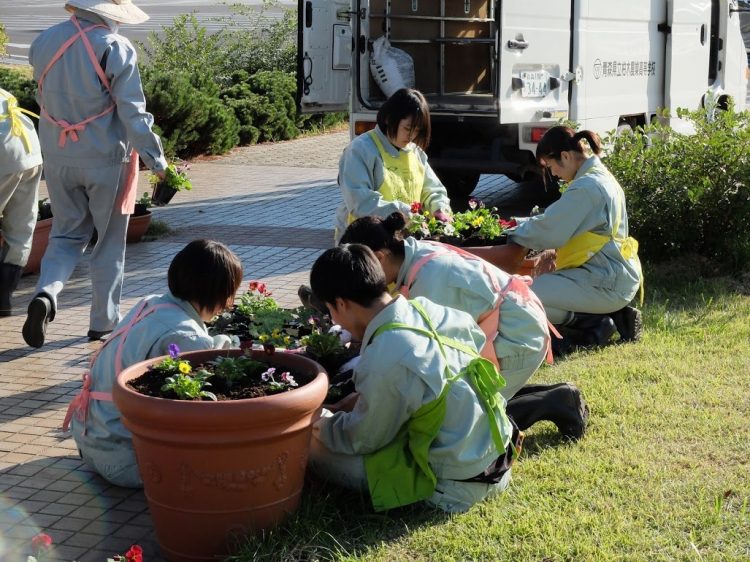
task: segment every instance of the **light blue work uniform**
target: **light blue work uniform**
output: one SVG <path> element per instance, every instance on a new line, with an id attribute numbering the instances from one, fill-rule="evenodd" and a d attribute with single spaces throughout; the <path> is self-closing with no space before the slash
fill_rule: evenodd
<path id="1" fill-rule="evenodd" d="M 404 297 L 399 296 L 374 317 L 365 330 L 360 358 L 354 372 L 354 384 L 359 397 L 352 411 L 333 413 L 324 409 L 321 417 L 314 426 L 310 462 L 311 468 L 325 478 L 349 488 L 367 491 L 368 487 L 363 455 L 377 451 L 390 443 L 402 427 L 420 407 L 437 399 L 447 382 L 445 374 L 446 367 L 458 374 L 474 357 L 446 346 L 447 365 L 436 340 L 407 330 L 388 330 L 371 339 L 378 328 L 393 321 L 428 330 L 423 319 Z M 429 451 L 429 465 L 437 477 L 437 488 L 428 502 L 448 512 L 466 511 L 475 503 L 506 488 L 510 480 L 510 469 L 497 484 L 459 481 L 479 475 L 498 458 L 484 411 L 474 391 L 465 379 L 460 378 L 449 388 L 444 422 Z M 478 350 L 484 345 L 485 335 L 467 313 L 441 306 L 420 297 L 415 299 L 423 306 L 438 333 Z M 504 445 L 509 445 L 512 428 L 504 415 L 505 423 L 500 428 Z"/>
<path id="2" fill-rule="evenodd" d="M 423 264 L 409 289 L 410 298 L 422 296 L 435 303 L 469 313 L 475 321 L 493 308 L 499 296 L 488 277 L 484 267 L 493 275 L 502 289 L 510 280 L 510 276 L 500 269 L 478 259 L 467 259 L 455 254 L 439 254 Z M 501 374 L 506 381 L 506 386 L 501 392 L 506 400 L 510 399 L 528 380 L 539 367 L 546 356 L 548 327 L 544 312 L 523 301 L 520 295 L 509 291 L 500 306 L 500 321 L 497 335 L 493 343 L 500 365 Z M 434 246 L 409 237 L 404 240 L 405 257 L 396 280 L 397 290 L 411 278 L 411 270 L 420 259 L 436 252 Z"/>
<path id="3" fill-rule="evenodd" d="M 12 94 L 0 88 L 0 211 L 4 243 L 0 251 L 0 262 L 18 266 L 25 266 L 30 252 L 34 228 L 37 218 L 38 189 L 42 173 L 42 157 L 39 140 L 33 123 L 30 118 L 18 111 L 13 111 L 13 117 L 9 110 Z M 14 125 L 21 128 L 14 131 Z"/>
<path id="4" fill-rule="evenodd" d="M 379 190 L 384 181 L 383 160 L 378 148 L 370 134 L 363 134 L 353 140 L 344 151 L 340 159 L 338 181 L 343 201 L 336 213 L 335 222 L 335 241 L 337 245 L 349 223 L 350 216 L 357 218 L 368 216 L 376 216 L 384 218 L 396 211 L 409 215 L 411 202 L 389 201 L 383 198 Z M 450 201 L 445 188 L 429 164 L 427 156 L 423 150 L 413 143 L 408 144 L 405 149 L 399 149 L 392 144 L 377 125 L 373 131 L 385 151 L 393 157 L 403 157 L 410 153 L 414 153 L 424 168 L 424 180 L 420 202 L 424 209 L 432 213 L 441 210 L 450 213 Z"/>
<path id="5" fill-rule="evenodd" d="M 228 347 L 230 339 L 226 336 L 212 337 L 192 304 L 168 294 L 145 297 L 149 306 L 166 303 L 177 305 L 158 310 L 142 319 L 131 328 L 123 347 L 122 362 L 123 369 L 140 361 L 169 354 L 168 345 L 176 343 L 182 352 Z M 138 487 L 142 485 L 131 440 L 131 434 L 122 423 L 120 414 L 113 402 L 90 399 L 84 432 L 83 422 L 74 415 L 71 420 L 71 431 L 84 461 L 104 478 L 115 485 L 127 487 Z M 115 378 L 115 357 L 122 335 L 118 335 L 102 349 L 91 369 L 91 391 L 111 393 Z M 118 326 L 125 326 L 138 307 L 136 304 Z"/>
<path id="6" fill-rule="evenodd" d="M 509 235 L 509 240 L 524 247 L 539 250 L 562 247 L 575 236 L 589 232 L 611 237 L 621 207 L 617 239 L 628 238 L 628 221 L 623 190 L 617 181 L 606 169 L 597 156 L 591 156 L 584 162 L 560 199 L 548 207 L 543 214 L 526 219 Z M 583 265 L 540 275 L 533 281 L 532 288 L 543 304 L 549 319 L 553 324 L 561 324 L 568 320 L 573 312 L 607 314 L 623 308 L 635 297 L 640 285 L 640 264 L 637 257 L 629 260 L 623 257 L 616 241 L 611 239 Z"/>
<path id="7" fill-rule="evenodd" d="M 78 142 L 69 136 L 63 147 L 59 146 L 61 128 L 46 119 L 41 118 L 39 135 L 45 162 L 45 176 L 54 218 L 48 248 L 42 261 L 36 293 L 49 295 L 56 310 L 57 296 L 69 278 L 96 229 L 98 241 L 91 253 L 90 270 L 92 289 L 90 329 L 96 331 L 111 331 L 119 320 L 119 307 L 124 270 L 125 238 L 129 215 L 123 212 L 118 203 L 126 186 L 128 157 L 133 147 L 150 170 L 159 171 L 167 167 L 159 137 L 152 132 L 153 116 L 148 113 L 136 61 L 136 51 L 128 39 L 108 29 L 94 28 L 87 36 L 112 88 L 112 96 L 102 84 L 81 40 L 76 41 L 54 65 L 46 76 L 39 101 L 54 119 L 76 123 L 102 112 L 115 100 L 116 108 L 111 112 L 87 124 L 85 130 L 77 132 Z M 62 44 L 78 31 L 69 19 L 44 31 L 32 43 L 29 56 L 37 80 Z M 104 23 L 100 17 L 77 9 L 76 14 L 82 27 Z"/>

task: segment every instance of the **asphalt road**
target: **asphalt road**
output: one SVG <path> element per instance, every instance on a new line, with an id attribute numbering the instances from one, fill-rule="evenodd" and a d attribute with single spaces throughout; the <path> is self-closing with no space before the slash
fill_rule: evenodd
<path id="1" fill-rule="evenodd" d="M 5 59 L 0 58 L 0 62 L 26 63 L 29 46 L 39 32 L 67 18 L 68 14 L 63 8 L 64 0 L 0 0 L 0 21 L 4 25 L 9 36 L 8 55 Z M 223 2 L 207 0 L 135 0 L 135 4 L 152 16 L 148 21 L 138 25 L 122 25 L 120 32 L 132 41 L 145 41 L 152 30 L 158 32 L 165 26 L 169 26 L 177 15 L 195 12 L 197 18 L 211 33 L 224 28 L 226 24 L 216 19 L 230 17 L 233 13 Z M 236 24 L 249 28 L 267 25 L 269 21 L 280 19 L 283 9 L 296 7 L 296 0 L 281 0 L 278 5 L 265 11 L 262 19 L 235 17 Z M 262 7 L 263 0 L 232 0 L 232 3 L 242 4 L 258 10 Z"/>

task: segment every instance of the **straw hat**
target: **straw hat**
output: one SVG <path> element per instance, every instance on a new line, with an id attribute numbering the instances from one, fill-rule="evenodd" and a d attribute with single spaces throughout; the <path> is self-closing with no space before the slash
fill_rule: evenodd
<path id="1" fill-rule="evenodd" d="M 66 0 L 66 6 L 73 6 L 118 22 L 128 24 L 138 24 L 144 22 L 149 19 L 149 16 L 139 8 L 134 5 L 131 0 Z"/>

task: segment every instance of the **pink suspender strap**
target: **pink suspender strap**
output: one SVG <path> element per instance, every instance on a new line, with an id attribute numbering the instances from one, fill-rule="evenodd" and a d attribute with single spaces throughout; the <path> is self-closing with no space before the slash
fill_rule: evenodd
<path id="1" fill-rule="evenodd" d="M 59 137 L 58 146 L 62 148 L 66 143 L 69 136 L 72 142 L 78 142 L 78 132 L 85 131 L 85 125 L 113 111 L 116 107 L 114 102 L 102 112 L 77 123 L 71 124 L 64 120 L 56 120 L 48 114 L 43 102 L 43 83 L 50 69 L 76 40 L 81 39 L 94 68 L 103 84 L 111 94 L 111 86 L 95 54 L 92 46 L 86 35 L 91 30 L 98 27 L 107 28 L 104 24 L 95 24 L 83 29 L 74 14 L 70 20 L 79 31 L 68 39 L 58 50 L 44 69 L 38 81 L 39 99 L 41 103 L 41 115 L 48 120 L 62 129 Z"/>
<path id="2" fill-rule="evenodd" d="M 115 378 L 119 375 L 122 369 L 122 355 L 126 339 L 132 327 L 152 313 L 160 309 L 173 307 L 179 308 L 177 304 L 167 303 L 161 303 L 146 309 L 147 304 L 145 300 L 138 307 L 128 323 L 112 333 L 100 348 L 91 355 L 88 371 L 83 375 L 83 387 L 81 391 L 71 402 L 68 407 L 63 423 L 62 430 L 67 431 L 73 415 L 84 424 L 84 436 L 86 432 L 86 421 L 90 399 L 112 402 L 112 392 L 103 392 L 90 390 L 92 383 L 90 372 L 97 357 L 102 350 L 119 336 L 122 335 L 115 356 Z"/>

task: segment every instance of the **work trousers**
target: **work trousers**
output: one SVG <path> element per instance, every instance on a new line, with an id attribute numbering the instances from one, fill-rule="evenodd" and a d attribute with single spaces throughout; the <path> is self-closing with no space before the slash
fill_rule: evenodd
<path id="1" fill-rule="evenodd" d="M 35 293 L 48 295 L 57 310 L 57 297 L 72 274 L 96 229 L 99 237 L 91 253 L 89 272 L 92 286 L 92 301 L 90 315 L 90 331 L 109 331 L 115 327 L 120 318 L 119 309 L 123 279 L 127 228 L 129 215 L 121 212 L 119 203 L 127 176 L 127 163 L 99 168 L 80 168 L 46 164 L 45 175 L 54 218 L 48 247 L 42 260 L 40 277 Z"/>
<path id="2" fill-rule="evenodd" d="M 29 257 L 32 241 L 34 228 L 37 220 L 38 202 L 38 192 L 42 171 L 42 164 L 31 169 L 0 176 L 0 214 L 2 214 L 2 229 L 4 242 L 0 252 L 0 263 L 21 266 L 25 266 Z"/>

